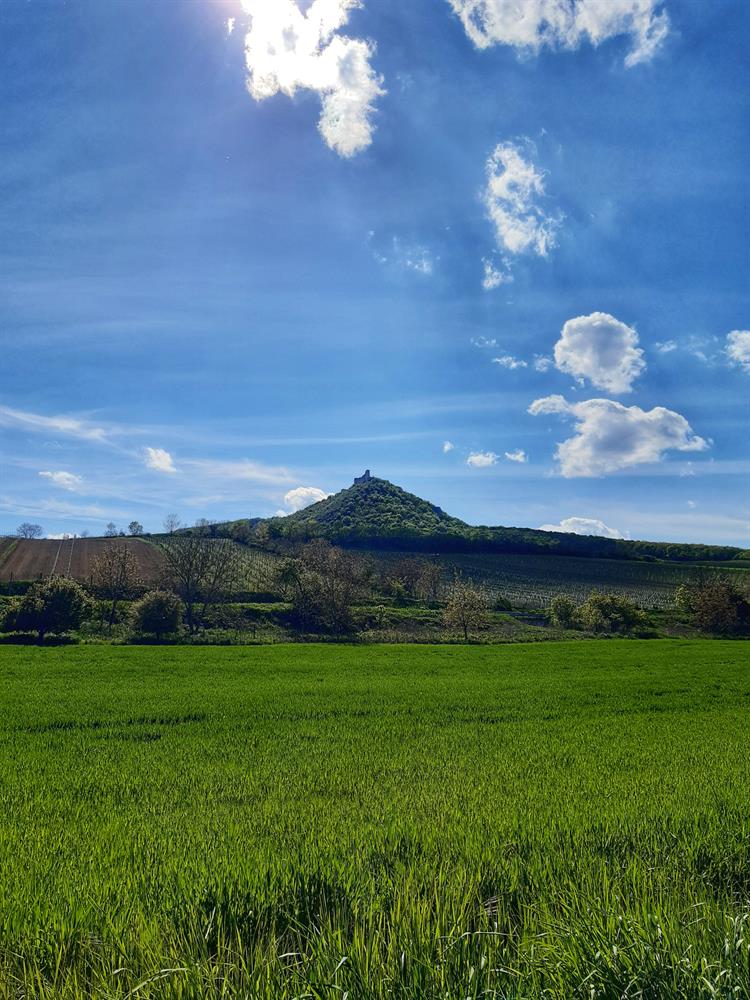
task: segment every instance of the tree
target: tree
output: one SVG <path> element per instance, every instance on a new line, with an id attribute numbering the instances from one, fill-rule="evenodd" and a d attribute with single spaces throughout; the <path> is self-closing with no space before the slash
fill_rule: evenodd
<path id="1" fill-rule="evenodd" d="M 143 524 L 135 520 L 130 522 L 128 526 L 128 531 L 131 536 L 135 536 L 142 535 L 144 532 Z"/>
<path id="2" fill-rule="evenodd" d="M 163 525 L 165 532 L 172 536 L 180 526 L 181 522 L 177 514 L 173 513 L 169 513 L 164 520 Z"/>
<path id="3" fill-rule="evenodd" d="M 702 631 L 719 634 L 731 634 L 743 631 L 750 626 L 750 598 L 732 580 L 716 576 L 712 576 L 692 583 L 684 584 L 678 588 L 675 597 L 677 607 L 688 613 L 694 625 Z"/>
<path id="4" fill-rule="evenodd" d="M 575 604 L 569 597 L 562 595 L 558 595 L 552 599 L 549 608 L 549 617 L 551 624 L 555 627 L 565 629 L 569 629 L 575 626 L 576 613 L 577 609 Z"/>
<path id="5" fill-rule="evenodd" d="M 113 522 L 109 522 L 105 528 L 105 537 L 117 537 L 118 531 L 116 526 Z"/>
<path id="6" fill-rule="evenodd" d="M 55 577 L 33 584 L 22 599 L 15 616 L 15 631 L 36 631 L 40 642 L 42 644 L 47 633 L 63 634 L 78 627 L 92 612 L 91 600 L 81 586 L 73 580 L 65 577 Z"/>
<path id="7" fill-rule="evenodd" d="M 96 594 L 110 603 L 109 625 L 111 629 L 116 617 L 119 601 L 133 599 L 142 588 L 139 567 L 131 548 L 126 542 L 114 541 L 106 544 L 99 555 L 94 559 L 92 569 L 92 582 Z"/>
<path id="8" fill-rule="evenodd" d="M 199 619 L 209 605 L 227 596 L 237 587 L 241 575 L 242 565 L 240 551 L 231 541 L 212 539 L 190 534 L 163 540 L 159 546 L 165 558 L 166 568 L 166 579 L 185 604 L 186 620 L 191 633 L 195 632 Z M 196 616 L 195 609 L 200 602 L 203 608 L 201 615 Z"/>
<path id="9" fill-rule="evenodd" d="M 44 532 L 42 526 L 38 524 L 26 522 L 22 522 L 16 529 L 16 536 L 25 539 L 36 539 L 41 538 Z"/>
<path id="10" fill-rule="evenodd" d="M 352 611 L 356 599 L 366 593 L 370 584 L 371 572 L 369 567 L 362 559 L 323 540 L 315 540 L 303 546 L 297 558 L 284 560 L 278 569 L 277 584 L 292 603 L 294 615 L 300 625 L 308 629 L 336 634 L 347 634 L 354 626 Z"/>
<path id="11" fill-rule="evenodd" d="M 181 612 L 181 604 L 179 599 L 173 592 L 159 590 L 149 592 L 133 605 L 131 615 L 134 629 L 140 634 L 153 634 L 159 642 L 164 635 L 175 633 L 179 627 Z"/>
<path id="12" fill-rule="evenodd" d="M 84 539 L 88 538 L 90 533 L 88 529 L 83 529 L 80 533 L 79 538 Z"/>
<path id="13" fill-rule="evenodd" d="M 483 627 L 487 621 L 487 602 L 483 593 L 461 577 L 457 575 L 451 584 L 443 617 L 445 625 L 462 632 L 464 641 L 468 642 L 471 630 Z"/>
<path id="14" fill-rule="evenodd" d="M 643 628 L 646 624 L 646 616 L 631 600 L 619 595 L 593 593 L 589 598 L 578 610 L 577 614 L 583 628 L 591 632 L 628 634 L 638 628 Z"/>

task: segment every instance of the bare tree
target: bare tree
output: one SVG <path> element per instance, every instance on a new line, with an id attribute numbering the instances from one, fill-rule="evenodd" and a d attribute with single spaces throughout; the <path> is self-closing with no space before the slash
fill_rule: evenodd
<path id="1" fill-rule="evenodd" d="M 355 601 L 367 592 L 371 582 L 371 567 L 362 558 L 322 540 L 316 540 L 304 545 L 298 558 L 284 560 L 278 569 L 277 585 L 292 603 L 296 617 L 303 626 L 317 630 L 341 634 L 351 631 L 354 624 L 352 612 Z"/>
<path id="2" fill-rule="evenodd" d="M 449 627 L 461 631 L 465 642 L 469 641 L 471 629 L 482 627 L 487 621 L 487 602 L 482 592 L 461 577 L 457 575 L 449 588 L 447 604 L 444 613 L 444 622 Z"/>
<path id="3" fill-rule="evenodd" d="M 22 522 L 16 529 L 16 536 L 25 539 L 34 539 L 41 538 L 44 532 L 42 526 L 38 524 L 26 522 Z"/>
<path id="4" fill-rule="evenodd" d="M 163 525 L 165 532 L 172 536 L 180 526 L 181 522 L 179 516 L 174 513 L 169 513 L 164 520 Z"/>
<path id="5" fill-rule="evenodd" d="M 105 545 L 102 551 L 93 561 L 92 574 L 92 581 L 96 594 L 110 603 L 109 626 L 112 627 L 116 617 L 117 607 L 120 601 L 131 599 L 136 596 L 143 586 L 137 561 L 129 545 L 124 542 L 114 541 Z"/>
<path id="6" fill-rule="evenodd" d="M 113 522 L 109 522 L 105 528 L 105 537 L 117 537 L 118 533 L 117 527 Z"/>
<path id="7" fill-rule="evenodd" d="M 185 606 L 186 621 L 190 632 L 194 633 L 208 606 L 227 597 L 237 588 L 241 573 L 241 559 L 239 549 L 231 541 L 210 539 L 197 534 L 189 534 L 160 541 L 160 547 L 165 557 L 167 582 L 181 598 Z M 201 604 L 201 612 L 196 615 L 196 607 Z"/>

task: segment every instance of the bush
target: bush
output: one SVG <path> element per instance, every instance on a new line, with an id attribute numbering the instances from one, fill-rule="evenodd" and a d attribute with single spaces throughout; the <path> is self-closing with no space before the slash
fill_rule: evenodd
<path id="1" fill-rule="evenodd" d="M 131 611 L 131 620 L 135 631 L 139 634 L 145 634 L 154 635 L 158 642 L 164 635 L 173 634 L 178 630 L 180 622 L 182 609 L 181 601 L 174 593 L 167 591 L 151 591 L 133 605 Z"/>
<path id="2" fill-rule="evenodd" d="M 682 585 L 676 592 L 676 603 L 678 608 L 688 613 L 694 625 L 702 631 L 718 634 L 733 634 L 747 630 L 750 626 L 750 599 L 733 581 L 719 577 L 712 577 L 695 583 Z"/>
<path id="3" fill-rule="evenodd" d="M 565 629 L 573 628 L 577 625 L 576 618 L 577 608 L 575 602 L 565 596 L 560 595 L 553 598 L 549 607 L 549 619 L 551 624 L 555 627 Z"/>
<path id="4" fill-rule="evenodd" d="M 13 617 L 12 626 L 13 630 L 23 632 L 36 632 L 40 643 L 44 641 L 45 635 L 49 633 L 63 634 L 79 627 L 93 612 L 93 603 L 81 586 L 74 580 L 62 577 L 54 577 L 48 580 L 34 584 L 21 600 Z"/>
<path id="5" fill-rule="evenodd" d="M 645 627 L 647 620 L 643 612 L 631 601 L 619 595 L 594 593 L 578 610 L 578 618 L 582 626 L 588 631 L 602 633 L 628 634 L 639 628 Z"/>

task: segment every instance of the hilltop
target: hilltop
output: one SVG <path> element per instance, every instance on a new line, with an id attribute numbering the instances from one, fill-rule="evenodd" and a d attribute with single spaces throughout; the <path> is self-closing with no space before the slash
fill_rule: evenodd
<path id="1" fill-rule="evenodd" d="M 653 560 L 660 559 L 695 562 L 708 561 L 727 561 L 748 556 L 737 547 L 623 540 L 502 526 L 473 526 L 444 512 L 441 508 L 384 479 L 371 476 L 369 471 L 354 481 L 353 485 L 289 516 L 272 518 L 264 522 L 272 538 L 295 540 L 323 537 L 338 544 L 362 548 L 441 552 L 500 553 L 568 555 L 604 558 Z"/>

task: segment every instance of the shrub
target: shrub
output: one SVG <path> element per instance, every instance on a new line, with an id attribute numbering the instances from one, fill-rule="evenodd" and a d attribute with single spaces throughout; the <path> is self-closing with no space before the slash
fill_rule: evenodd
<path id="1" fill-rule="evenodd" d="M 445 625 L 462 633 L 465 642 L 469 641 L 471 629 L 484 627 L 487 620 L 487 602 L 484 594 L 462 578 L 457 576 L 449 589 L 447 602 L 443 617 Z"/>
<path id="2" fill-rule="evenodd" d="M 131 612 L 131 620 L 136 633 L 154 635 L 158 642 L 165 635 L 175 633 L 179 627 L 182 609 L 181 601 L 174 593 L 167 591 L 151 591 L 133 605 Z"/>
<path id="3" fill-rule="evenodd" d="M 40 643 L 44 641 L 45 635 L 49 633 L 63 634 L 79 627 L 85 619 L 91 615 L 93 610 L 93 603 L 81 586 L 72 579 L 61 577 L 55 577 L 32 585 L 20 602 L 14 616 L 13 627 L 14 631 L 29 631 L 36 632 Z"/>
<path id="4" fill-rule="evenodd" d="M 589 598 L 578 610 L 578 617 L 582 626 L 590 632 L 628 634 L 638 628 L 646 626 L 646 618 L 644 614 L 633 602 L 626 598 L 615 594 L 600 594 L 594 593 Z"/>
<path id="5" fill-rule="evenodd" d="M 685 584 L 678 588 L 675 597 L 677 607 L 689 615 L 694 625 L 702 631 L 719 634 L 733 634 L 746 630 L 750 625 L 750 599 L 733 581 L 719 577 L 712 577 L 692 584 Z"/>
<path id="6" fill-rule="evenodd" d="M 577 609 L 574 601 L 565 596 L 561 595 L 553 598 L 549 606 L 549 619 L 551 624 L 558 628 L 567 629 L 574 628 L 576 624 L 576 615 Z"/>

